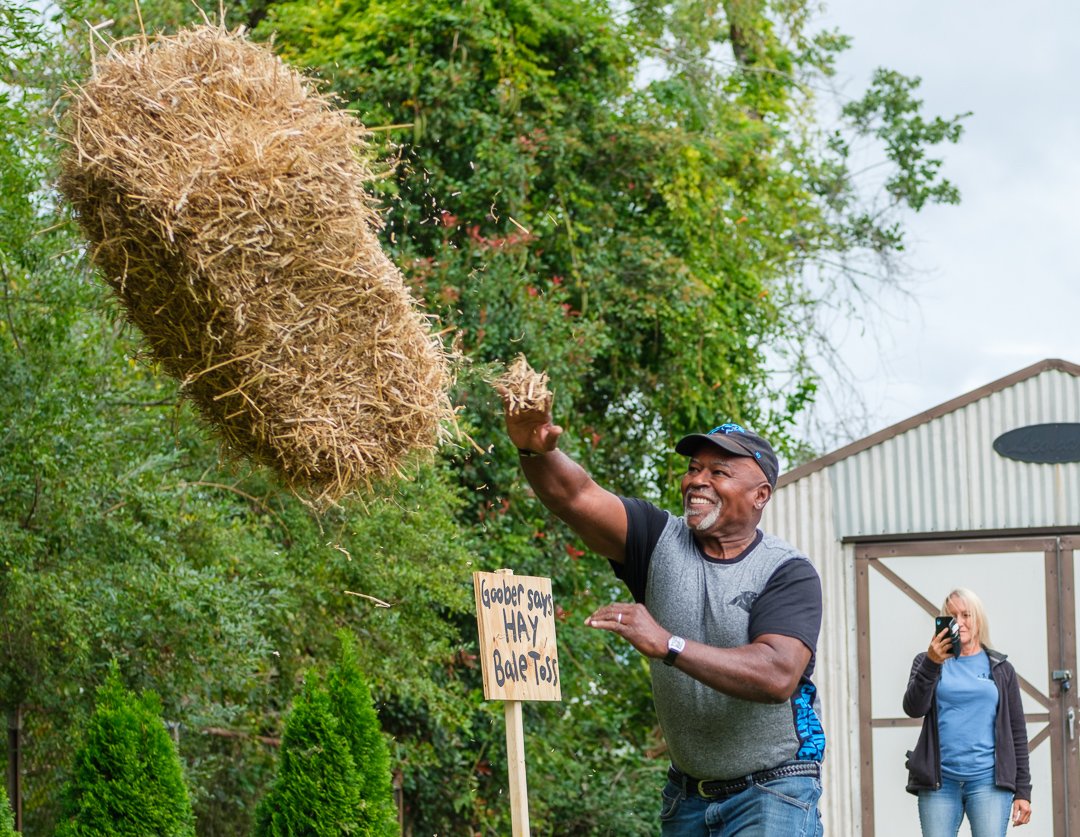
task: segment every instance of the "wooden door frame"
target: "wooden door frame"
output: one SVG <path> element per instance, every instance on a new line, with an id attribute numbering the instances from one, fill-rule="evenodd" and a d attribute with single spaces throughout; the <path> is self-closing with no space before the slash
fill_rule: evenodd
<path id="1" fill-rule="evenodd" d="M 1076 562 L 1080 548 L 1080 536 L 1064 536 L 1058 539 L 1060 572 L 1057 581 L 1059 609 L 1063 619 L 1059 633 L 1061 646 L 1057 656 L 1061 663 L 1057 668 L 1068 669 L 1072 674 L 1071 694 L 1065 694 L 1061 683 L 1053 683 L 1056 697 L 1065 699 L 1055 700 L 1063 715 L 1067 711 L 1066 702 L 1075 712 L 1075 732 L 1070 739 L 1066 724 L 1062 723 L 1057 752 L 1065 769 L 1065 783 L 1068 805 L 1056 796 L 1053 800 L 1054 810 L 1061 810 L 1065 835 L 1080 835 L 1080 694 L 1080 672 L 1078 672 L 1077 641 L 1076 585 Z"/>
<path id="2" fill-rule="evenodd" d="M 1065 722 L 1066 701 L 1075 708 L 1077 727 L 1080 731 L 1080 715 L 1076 693 L 1080 686 L 1080 674 L 1077 670 L 1074 553 L 1080 546 L 1080 536 L 1026 536 L 1019 532 L 1014 536 L 886 542 L 855 545 L 855 563 L 859 725 L 860 788 L 863 837 L 874 837 L 873 729 L 882 727 L 921 726 L 922 719 L 899 718 L 877 719 L 872 717 L 870 656 L 869 573 L 875 570 L 931 616 L 938 613 L 938 604 L 932 603 L 880 561 L 886 558 L 1020 552 L 1044 554 L 1048 665 L 1051 670 L 1071 670 L 1073 677 L 1071 693 L 1063 696 L 1061 683 L 1049 682 L 1048 695 L 1018 675 L 1022 690 L 1048 711 L 1024 715 L 1027 723 L 1047 723 L 1047 727 L 1028 743 L 1032 751 L 1049 738 L 1052 765 L 1065 764 L 1065 775 L 1054 780 L 1051 807 L 1045 810 L 1063 812 L 1055 821 L 1054 837 L 1080 837 L 1080 732 L 1070 740 Z"/>

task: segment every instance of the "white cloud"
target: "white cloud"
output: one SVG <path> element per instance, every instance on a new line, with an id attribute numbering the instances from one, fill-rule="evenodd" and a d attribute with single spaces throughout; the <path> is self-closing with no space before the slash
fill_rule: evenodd
<path id="1" fill-rule="evenodd" d="M 822 23 L 854 36 L 854 47 L 839 63 L 839 85 L 854 98 L 867 85 L 874 67 L 887 66 L 924 79 L 920 90 L 927 114 L 948 116 L 972 110 L 961 144 L 943 150 L 946 174 L 963 192 L 959 207 L 933 207 L 909 219 L 910 242 L 908 260 L 917 273 L 912 288 L 917 304 L 889 304 L 892 316 L 872 315 L 865 331 L 839 324 L 834 332 L 858 393 L 869 409 L 865 432 L 882 428 L 1049 356 L 1080 362 L 1077 315 L 1080 310 L 1080 210 L 1080 160 L 1080 114 L 1075 87 L 1080 78 L 1080 54 L 1074 36 L 1080 29 L 1080 2 L 1036 2 L 1023 7 L 997 2 L 915 0 L 901 4 L 868 3 L 864 0 L 831 2 Z M 821 419 L 829 424 L 838 408 L 823 404 Z M 841 391 L 847 381 L 833 377 L 825 385 Z"/>

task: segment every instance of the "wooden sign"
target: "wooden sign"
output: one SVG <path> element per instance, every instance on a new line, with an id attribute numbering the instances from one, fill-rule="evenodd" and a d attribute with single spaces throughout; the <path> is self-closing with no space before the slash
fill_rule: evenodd
<path id="1" fill-rule="evenodd" d="M 550 578 L 521 576 L 506 572 L 487 573 L 475 572 L 473 577 L 485 698 L 489 700 L 528 701 L 561 701 L 561 691 L 555 631 L 554 609 Z"/>

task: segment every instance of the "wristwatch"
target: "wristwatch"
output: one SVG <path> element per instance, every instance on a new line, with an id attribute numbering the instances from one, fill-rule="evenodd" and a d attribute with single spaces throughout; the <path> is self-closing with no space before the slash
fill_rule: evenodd
<path id="1" fill-rule="evenodd" d="M 673 666 L 677 657 L 685 649 L 685 639 L 680 636 L 672 635 L 669 639 L 667 644 L 668 652 L 663 661 L 667 666 Z"/>

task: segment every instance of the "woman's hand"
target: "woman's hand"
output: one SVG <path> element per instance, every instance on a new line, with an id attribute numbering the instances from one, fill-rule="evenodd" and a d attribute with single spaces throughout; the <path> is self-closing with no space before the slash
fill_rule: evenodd
<path id="1" fill-rule="evenodd" d="M 927 651 L 927 655 L 930 660 L 939 665 L 943 664 L 945 660 L 952 656 L 952 642 L 949 629 L 945 628 L 938 634 L 933 639 Z"/>
<path id="2" fill-rule="evenodd" d="M 1012 811 L 1012 823 L 1016 826 L 1027 824 L 1030 820 L 1031 812 L 1031 806 L 1029 801 L 1020 799 L 1014 799 Z"/>

